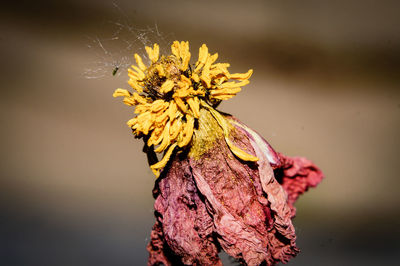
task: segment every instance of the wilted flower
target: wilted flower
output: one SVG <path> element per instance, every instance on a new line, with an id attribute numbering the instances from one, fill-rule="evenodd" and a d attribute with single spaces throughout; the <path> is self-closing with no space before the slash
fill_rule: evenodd
<path id="1" fill-rule="evenodd" d="M 159 57 L 159 45 L 145 48 L 151 63 L 147 68 L 139 55 L 135 54 L 137 65 L 128 70 L 129 83 L 136 92 L 120 89 L 115 90 L 114 97 L 124 96 L 124 103 L 135 107 L 136 117 L 127 122 L 135 135 L 144 139 L 151 169 L 158 178 L 154 189 L 156 222 L 153 228 L 149 245 L 149 265 L 173 265 L 177 264 L 196 265 L 222 265 L 217 253 L 222 250 L 246 265 L 274 264 L 278 262 L 286 262 L 299 252 L 295 244 L 296 236 L 291 219 L 296 214 L 293 205 L 297 198 L 311 186 L 316 186 L 323 177 L 319 169 L 305 158 L 289 158 L 275 152 L 262 137 L 232 116 L 215 110 L 219 103 L 236 95 L 248 82 L 253 70 L 243 74 L 229 74 L 227 63 L 215 63 L 218 56 L 209 54 L 207 46 L 203 44 L 199 50 L 199 59 L 194 65 L 190 65 L 189 43 L 176 41 L 171 45 L 172 55 Z M 163 158 L 158 162 L 155 153 L 164 152 Z"/>

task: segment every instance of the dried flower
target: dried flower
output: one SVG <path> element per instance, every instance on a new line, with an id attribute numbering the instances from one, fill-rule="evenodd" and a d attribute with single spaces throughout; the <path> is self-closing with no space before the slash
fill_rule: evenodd
<path id="1" fill-rule="evenodd" d="M 136 137 L 143 137 L 151 169 L 157 177 L 162 176 L 157 180 L 154 190 L 156 220 L 148 247 L 150 255 L 148 265 L 170 265 L 180 264 L 193 265 L 222 265 L 218 255 L 221 248 L 230 255 L 247 265 L 273 264 L 287 261 L 299 252 L 295 244 L 296 235 L 291 219 L 295 214 L 294 203 L 299 195 L 320 182 L 323 176 L 320 170 L 305 158 L 289 158 L 275 152 L 263 138 L 234 117 L 215 110 L 219 103 L 236 95 L 248 82 L 253 70 L 243 74 L 229 74 L 227 63 L 215 63 L 218 56 L 209 54 L 207 46 L 203 44 L 199 50 L 198 60 L 194 65 L 190 65 L 189 43 L 175 41 L 171 47 L 172 55 L 159 57 L 159 45 L 145 48 L 151 63 L 147 68 L 139 55 L 135 54 L 136 65 L 128 70 L 129 83 L 135 92 L 117 88 L 113 97 L 123 96 L 125 105 L 135 106 L 135 111 L 138 115 L 127 122 Z M 157 163 L 155 153 L 164 152 L 163 158 Z"/>

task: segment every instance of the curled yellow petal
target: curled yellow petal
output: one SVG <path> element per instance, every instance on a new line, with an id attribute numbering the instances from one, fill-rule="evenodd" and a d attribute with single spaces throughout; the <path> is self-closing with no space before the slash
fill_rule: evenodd
<path id="1" fill-rule="evenodd" d="M 131 96 L 131 94 L 128 90 L 119 88 L 115 90 L 113 94 L 113 97 L 121 97 L 119 96 L 127 97 Z"/>
<path id="2" fill-rule="evenodd" d="M 210 68 L 212 63 L 218 58 L 218 54 L 217 53 L 213 55 L 208 54 L 206 62 L 204 66 L 200 77 L 205 83 L 207 87 L 207 88 L 211 87 L 211 81 Z"/>
<path id="3" fill-rule="evenodd" d="M 186 113 L 187 109 L 185 104 L 182 99 L 178 97 L 174 97 L 174 100 L 179 108 L 181 109 L 183 113 Z"/>
<path id="4" fill-rule="evenodd" d="M 170 138 L 171 140 L 175 140 L 179 134 L 181 129 L 181 125 L 182 126 L 181 120 L 174 120 L 174 121 L 171 126 L 170 129 Z"/>
<path id="5" fill-rule="evenodd" d="M 143 88 L 139 85 L 137 81 L 133 79 L 129 79 L 131 80 L 128 80 L 128 84 L 134 89 L 138 92 L 140 93 L 143 92 Z"/>
<path id="6" fill-rule="evenodd" d="M 180 43 L 178 41 L 174 41 L 171 46 L 171 50 L 172 54 L 178 58 L 180 58 Z"/>
<path id="7" fill-rule="evenodd" d="M 212 96 L 212 98 L 219 100 L 227 100 L 232 98 L 236 95 L 234 94 L 223 94 L 225 95 L 220 95 Z"/>
<path id="8" fill-rule="evenodd" d="M 159 127 L 155 128 L 151 134 L 151 135 L 147 143 L 148 146 L 150 147 L 152 145 L 156 146 L 157 145 L 161 142 L 163 135 L 163 129 L 162 127 Z"/>
<path id="9" fill-rule="evenodd" d="M 128 122 L 127 120 L 127 125 L 130 127 L 132 127 L 136 124 L 137 120 L 136 118 L 134 118 L 130 119 Z"/>
<path id="10" fill-rule="evenodd" d="M 195 73 L 199 71 L 201 67 L 203 67 L 207 59 L 208 53 L 208 48 L 204 43 L 199 49 L 199 57 L 197 62 L 196 63 Z"/>
<path id="11" fill-rule="evenodd" d="M 161 114 L 157 114 L 157 116 L 155 120 L 156 123 L 160 124 L 164 124 L 169 117 L 169 112 L 162 112 Z"/>
<path id="12" fill-rule="evenodd" d="M 161 152 L 167 148 L 167 147 L 170 143 L 170 136 L 169 131 L 170 125 L 169 121 L 164 128 L 162 135 L 163 139 L 160 145 L 153 151 L 157 152 Z"/>
<path id="13" fill-rule="evenodd" d="M 180 69 L 183 71 L 185 71 L 188 67 L 191 55 L 191 54 L 189 51 L 189 42 L 181 42 L 180 56 L 182 60 L 182 63 Z"/>
<path id="14" fill-rule="evenodd" d="M 142 104 L 146 104 L 147 102 L 146 98 L 142 96 L 135 92 L 135 93 L 132 94 L 132 96 L 137 103 Z"/>
<path id="15" fill-rule="evenodd" d="M 124 97 L 123 102 L 125 104 L 129 106 L 133 106 L 136 105 L 136 101 L 131 97 Z"/>
<path id="16" fill-rule="evenodd" d="M 178 108 L 177 110 L 177 105 L 175 101 L 171 101 L 168 109 L 169 115 L 169 120 L 172 121 L 174 120 L 177 114 Z"/>
<path id="17" fill-rule="evenodd" d="M 248 72 L 244 73 L 241 74 L 241 73 L 230 74 L 229 78 L 231 79 L 240 80 L 246 80 L 250 78 L 253 72 L 253 71 L 251 68 Z"/>
<path id="18" fill-rule="evenodd" d="M 158 62 L 157 61 L 159 57 L 159 46 L 156 42 L 153 47 L 153 48 L 146 46 L 145 49 L 149 57 L 152 63 Z"/>
<path id="19" fill-rule="evenodd" d="M 157 100 L 152 103 L 150 111 L 151 110 L 153 112 L 158 112 L 166 108 L 169 104 L 165 102 L 166 101 L 159 99 L 161 100 Z"/>
<path id="20" fill-rule="evenodd" d="M 231 151 L 239 158 L 245 161 L 258 161 L 258 158 L 245 152 L 239 148 L 237 147 L 230 141 L 229 136 L 229 125 L 227 120 L 217 111 L 213 108 L 204 103 L 203 102 L 203 106 L 205 106 L 211 113 L 223 130 L 224 134 L 225 140 Z"/>
<path id="21" fill-rule="evenodd" d="M 143 62 L 141 57 L 137 54 L 135 52 L 134 57 L 136 62 L 138 66 L 142 71 L 146 70 L 146 67 Z"/>
<path id="22" fill-rule="evenodd" d="M 151 169 L 157 178 L 159 177 L 161 169 L 162 169 L 165 167 L 169 160 L 171 156 L 173 151 L 177 145 L 176 143 L 175 143 L 171 145 L 168 150 L 165 154 L 163 158 L 157 163 L 150 166 Z"/>
<path id="23" fill-rule="evenodd" d="M 188 114 L 186 114 L 186 121 L 187 119 L 183 132 L 181 132 L 183 136 L 182 135 L 182 139 L 178 142 L 178 146 L 181 147 L 188 145 L 192 138 L 194 126 L 194 117 Z"/>
<path id="24" fill-rule="evenodd" d="M 174 81 L 172 80 L 168 80 L 164 82 L 161 87 L 160 92 L 163 93 L 167 93 L 173 89 L 175 85 Z"/>
<path id="25" fill-rule="evenodd" d="M 156 68 L 158 72 L 158 75 L 161 77 L 165 77 L 165 73 L 164 68 L 160 65 L 156 65 Z"/>
<path id="26" fill-rule="evenodd" d="M 197 73 L 193 73 L 192 75 L 192 79 L 196 82 L 199 82 L 200 80 L 200 79 Z"/>
<path id="27" fill-rule="evenodd" d="M 135 70 L 129 69 L 128 70 L 128 76 L 131 76 L 129 77 L 135 80 L 143 80 L 145 77 L 145 75 L 141 69 L 133 65 L 131 67 Z"/>
<path id="28" fill-rule="evenodd" d="M 187 102 L 189 106 L 192 111 L 195 118 L 199 118 L 200 114 L 199 109 L 199 102 L 194 99 L 197 99 L 197 97 L 194 98 L 191 98 L 187 99 Z"/>
<path id="29" fill-rule="evenodd" d="M 232 88 L 245 86 L 245 85 L 249 84 L 249 81 L 248 80 L 244 80 L 240 82 L 227 82 L 220 85 L 219 88 Z"/>

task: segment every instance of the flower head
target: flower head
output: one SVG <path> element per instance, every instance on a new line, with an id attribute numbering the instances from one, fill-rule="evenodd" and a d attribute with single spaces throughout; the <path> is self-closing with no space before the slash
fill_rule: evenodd
<path id="1" fill-rule="evenodd" d="M 163 158 L 150 166 L 157 178 L 162 172 L 162 178 L 157 179 L 154 189 L 156 222 L 153 228 L 150 242 L 147 247 L 149 254 L 148 265 L 222 265 L 218 253 L 222 250 L 245 265 L 273 265 L 280 262 L 287 262 L 299 252 L 295 244 L 296 236 L 292 220 L 296 212 L 294 204 L 298 197 L 310 187 L 316 186 L 323 179 L 323 174 L 313 163 L 302 157 L 290 158 L 278 153 L 257 133 L 232 116 L 219 112 L 216 108 L 220 102 L 236 95 L 248 82 L 253 70 L 243 74 L 232 74 L 228 72 L 229 63 L 216 63 L 218 54 L 210 55 L 206 45 L 201 45 L 197 62 L 191 66 L 188 42 L 174 42 L 171 47 L 171 55 L 160 57 L 158 44 L 146 48 L 150 64 L 147 68 L 140 55 L 134 54 L 137 65 L 128 70 L 129 83 L 135 92 L 117 88 L 113 97 L 123 96 L 125 105 L 134 106 L 137 116 L 127 122 L 136 136 L 144 138 L 147 155 L 164 152 Z"/>
<path id="2" fill-rule="evenodd" d="M 246 73 L 238 73 L 232 74 L 228 71 L 229 63 L 216 63 L 219 54 L 210 54 L 205 43 L 200 47 L 198 59 L 194 65 L 190 65 L 191 54 L 189 50 L 189 43 L 175 41 L 171 46 L 171 55 L 160 57 L 158 44 L 154 44 L 153 48 L 145 47 L 151 63 L 147 68 L 142 59 L 138 54 L 133 55 L 137 63 L 128 70 L 129 79 L 128 84 L 136 91 L 132 93 L 124 89 L 118 89 L 114 92 L 113 97 L 123 96 L 125 105 L 135 106 L 135 111 L 138 115 L 127 122 L 128 126 L 132 128 L 133 132 L 136 136 L 145 138 L 147 146 L 153 146 L 156 153 L 166 152 L 163 159 L 150 167 L 158 178 L 162 168 L 166 165 L 175 147 L 183 148 L 189 144 L 192 138 L 196 122 L 200 116 L 200 109 L 206 108 L 214 115 L 227 137 L 229 133 L 229 127 L 221 116 L 214 108 L 223 100 L 230 99 L 238 93 L 242 87 L 248 84 L 253 71 L 251 69 Z M 233 152 L 242 159 L 253 161 L 258 159 L 234 146 L 226 137 L 227 141 Z"/>

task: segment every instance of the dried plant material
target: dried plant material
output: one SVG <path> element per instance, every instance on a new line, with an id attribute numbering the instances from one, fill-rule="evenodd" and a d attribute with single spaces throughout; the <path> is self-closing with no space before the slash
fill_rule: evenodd
<path id="1" fill-rule="evenodd" d="M 295 214 L 294 204 L 298 197 L 310 187 L 316 186 L 323 177 L 321 171 L 307 159 L 301 157 L 291 158 L 278 153 L 258 134 L 232 116 L 219 112 L 216 108 L 221 101 L 234 97 L 248 82 L 253 72 L 229 74 L 227 63 L 215 63 L 219 54 L 210 55 L 206 45 L 200 46 L 198 61 L 191 67 L 190 60 L 189 43 L 175 41 L 171 47 L 172 56 L 159 55 L 159 46 L 145 47 L 151 62 L 148 68 L 136 53 L 136 64 L 128 71 L 129 83 L 135 92 L 117 88 L 113 97 L 124 97 L 124 103 L 135 108 L 136 116 L 127 122 L 136 137 L 143 138 L 151 169 L 158 178 L 154 189 L 156 222 L 148 245 L 149 257 L 148 265 L 223 265 L 217 255 L 222 250 L 245 265 L 273 265 L 279 262 L 287 262 L 299 252 L 295 243 L 296 237 L 292 219 Z M 163 158 L 157 162 L 155 154 L 163 152 Z"/>
<path id="2" fill-rule="evenodd" d="M 230 74 L 227 68 L 230 64 L 214 64 L 218 56 L 209 54 L 207 46 L 203 45 L 199 51 L 199 57 L 194 72 L 189 64 L 191 55 L 189 51 L 189 43 L 174 41 L 171 47 L 172 55 L 159 57 L 159 44 L 154 44 L 153 48 L 145 46 L 145 48 L 151 61 L 149 68 L 145 66 L 142 59 L 138 54 L 133 55 L 138 66 L 132 65 L 128 72 L 129 79 L 128 84 L 138 92 L 131 93 L 126 90 L 118 89 L 114 92 L 113 97 L 124 97 L 124 103 L 130 106 L 136 106 L 135 113 L 139 114 L 136 118 L 129 120 L 127 124 L 133 129 L 133 133 L 139 137 L 150 135 L 150 141 L 147 146 L 158 145 L 152 140 L 156 139 L 162 141 L 154 151 L 158 153 L 167 150 L 172 153 L 171 147 L 176 143 L 181 148 L 188 145 L 192 137 L 195 119 L 199 118 L 200 106 L 207 108 L 218 118 L 218 112 L 212 108 L 222 100 L 231 98 L 241 90 L 241 86 L 247 85 L 252 73 L 252 69 L 243 74 Z M 229 145 L 235 154 L 246 160 L 257 160 L 231 144 Z M 157 178 L 168 160 L 160 160 L 164 163 L 150 166 Z M 170 124 L 179 119 L 181 127 L 179 132 L 170 132 Z M 219 119 L 221 125 L 227 130 L 223 119 Z M 227 80 L 240 80 L 240 82 L 229 81 Z"/>

